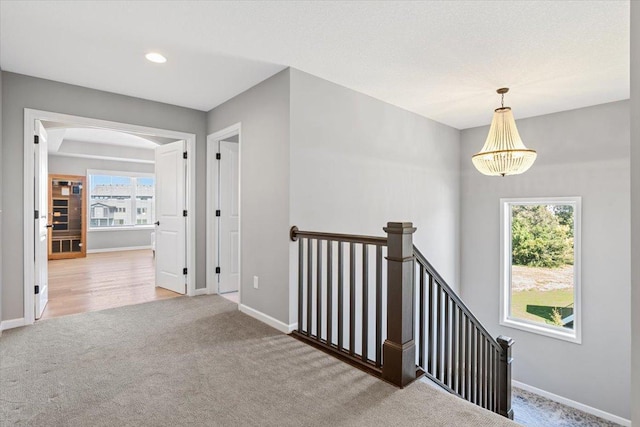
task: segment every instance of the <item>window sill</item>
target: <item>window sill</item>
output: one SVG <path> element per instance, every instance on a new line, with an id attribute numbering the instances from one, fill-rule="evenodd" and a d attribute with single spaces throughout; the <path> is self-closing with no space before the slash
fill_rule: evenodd
<path id="1" fill-rule="evenodd" d="M 90 232 L 98 232 L 121 231 L 136 231 L 151 230 L 155 229 L 155 225 L 140 225 L 136 226 L 110 227 L 92 228 L 88 228 L 87 231 Z"/>
<path id="2" fill-rule="evenodd" d="M 581 337 L 579 332 L 575 330 L 571 331 L 564 331 L 559 328 L 555 328 L 550 326 L 539 325 L 520 320 L 508 319 L 504 319 L 500 321 L 500 325 L 516 329 L 561 340 L 577 344 L 581 344 Z"/>

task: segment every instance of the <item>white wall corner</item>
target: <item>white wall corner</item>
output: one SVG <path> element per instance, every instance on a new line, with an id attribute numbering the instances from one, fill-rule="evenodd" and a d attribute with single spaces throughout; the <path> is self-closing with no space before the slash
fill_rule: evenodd
<path id="1" fill-rule="evenodd" d="M 618 424 L 627 427 L 631 427 L 632 421 L 618 416 L 570 399 L 555 394 L 529 385 L 512 379 L 512 386 L 532 393 L 564 405 L 581 411 Z"/>
<path id="2" fill-rule="evenodd" d="M 287 324 L 281 321 L 243 304 L 239 304 L 239 310 L 244 313 L 274 328 L 283 333 L 288 334 L 294 331 L 297 327 L 297 323 L 291 324 Z"/>

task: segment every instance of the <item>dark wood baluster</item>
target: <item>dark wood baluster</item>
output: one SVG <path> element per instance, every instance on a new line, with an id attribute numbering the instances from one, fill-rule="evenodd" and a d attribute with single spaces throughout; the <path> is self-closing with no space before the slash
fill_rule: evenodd
<path id="1" fill-rule="evenodd" d="M 361 358 L 363 362 L 368 362 L 368 330 L 369 310 L 368 312 L 369 304 L 369 294 L 368 290 L 369 286 L 368 273 L 368 245 L 364 244 L 362 246 L 362 324 L 362 349 Z"/>
<path id="2" fill-rule="evenodd" d="M 312 245 L 312 239 L 307 239 L 307 301 L 307 336 L 312 337 L 312 318 L 313 282 L 312 284 L 313 276 L 313 261 L 312 252 L 313 254 Z"/>
<path id="3" fill-rule="evenodd" d="M 500 365 L 500 350 L 498 346 L 494 351 L 494 369 L 495 373 L 494 378 L 495 402 L 494 404 L 496 413 L 499 413 L 500 391 L 499 381 L 500 377 L 499 367 Z"/>
<path id="4" fill-rule="evenodd" d="M 433 284 L 433 277 L 429 274 L 428 287 L 428 300 L 427 304 L 429 312 L 428 317 L 428 335 L 429 339 L 427 359 L 427 370 L 430 374 L 435 376 L 433 356 L 434 344 L 435 340 L 434 319 L 433 320 L 434 312 L 434 307 Z"/>
<path id="5" fill-rule="evenodd" d="M 490 343 L 485 336 L 485 350 L 484 354 L 485 356 L 485 374 L 486 378 L 485 383 L 486 392 L 485 390 L 486 398 L 486 403 L 485 408 L 490 409 L 490 397 L 491 389 L 490 385 L 491 381 L 490 356 Z"/>
<path id="6" fill-rule="evenodd" d="M 471 351 L 471 343 L 470 334 L 471 334 L 469 318 L 465 314 L 465 359 L 464 357 L 465 365 L 465 373 L 464 396 L 465 399 L 471 401 L 470 395 L 471 373 L 470 369 Z"/>
<path id="7" fill-rule="evenodd" d="M 327 240 L 327 345 L 332 345 L 333 343 L 333 283 L 333 243 L 331 240 Z"/>
<path id="8" fill-rule="evenodd" d="M 337 317 L 338 327 L 338 350 L 343 351 L 344 339 L 343 335 L 344 327 L 344 283 L 343 242 L 338 241 L 338 309 Z"/>
<path id="9" fill-rule="evenodd" d="M 486 340 L 484 336 L 480 334 L 481 347 L 480 356 L 481 357 L 479 365 L 481 369 L 480 368 L 481 376 L 481 388 L 480 392 L 481 398 L 481 402 L 480 406 L 486 408 L 486 359 Z"/>
<path id="10" fill-rule="evenodd" d="M 457 307 L 454 302 L 452 303 L 451 312 L 451 382 L 450 386 L 454 391 L 458 392 L 457 386 L 458 382 L 458 369 L 457 358 L 458 348 L 457 350 L 458 340 Z"/>
<path id="11" fill-rule="evenodd" d="M 327 344 L 331 346 L 332 345 L 333 321 L 333 259 L 332 255 L 333 251 L 333 241 L 327 239 L 327 319 L 326 323 L 327 333 Z"/>
<path id="12" fill-rule="evenodd" d="M 493 368 L 494 359 L 493 356 L 493 350 L 494 350 L 493 346 L 490 342 L 489 345 L 488 353 L 489 373 L 488 375 L 489 379 L 488 383 L 489 389 L 489 399 L 488 406 L 491 411 L 495 411 L 493 404 L 495 400 L 494 397 L 494 380 L 493 382 L 495 372 Z"/>
<path id="13" fill-rule="evenodd" d="M 436 301 L 437 307 L 436 325 L 437 331 L 437 341 L 435 361 L 436 365 L 436 377 L 441 381 L 443 376 L 442 349 L 442 306 L 442 290 L 439 283 L 436 282 L 436 287 L 437 297 Z"/>
<path id="14" fill-rule="evenodd" d="M 304 271 L 303 273 L 304 265 L 304 250 L 303 239 L 299 237 L 298 242 L 299 249 L 298 264 L 298 333 L 302 333 L 303 308 L 304 300 L 304 294 L 303 296 L 304 288 Z"/>
<path id="15" fill-rule="evenodd" d="M 476 372 L 476 346 L 475 327 L 472 322 L 469 322 L 470 327 L 470 357 L 468 361 L 470 366 L 470 391 L 468 400 L 473 403 L 477 403 Z"/>
<path id="16" fill-rule="evenodd" d="M 450 330 L 450 322 L 449 311 L 450 299 L 447 293 L 444 293 L 444 352 L 443 356 L 444 362 L 444 384 L 450 386 L 449 373 L 450 375 L 449 368 L 450 344 L 450 338 L 449 334 Z"/>
<path id="17" fill-rule="evenodd" d="M 376 246 L 376 365 L 379 369 L 382 365 L 382 246 Z"/>
<path id="18" fill-rule="evenodd" d="M 462 309 L 458 309 L 458 356 L 457 354 L 458 361 L 458 366 L 457 370 L 458 374 L 457 379 L 458 383 L 457 386 L 458 394 L 463 395 L 464 362 L 464 343 L 463 326 L 463 313 Z"/>
<path id="19" fill-rule="evenodd" d="M 322 331 L 322 251 L 322 240 L 318 239 L 317 242 L 317 272 L 316 295 L 316 337 L 318 341 L 321 341 Z"/>
<path id="20" fill-rule="evenodd" d="M 488 372 L 487 353 L 487 349 L 488 343 L 485 336 L 483 334 L 482 338 L 483 344 L 483 350 L 482 354 L 483 362 L 483 406 L 484 408 L 488 408 L 488 379 L 489 381 Z"/>
<path id="21" fill-rule="evenodd" d="M 478 400 L 477 404 L 482 407 L 483 403 L 483 372 L 482 359 L 483 341 L 482 336 L 479 329 L 476 329 L 477 339 L 478 337 L 477 348 L 477 359 L 478 381 L 477 385 L 478 387 Z"/>
<path id="22" fill-rule="evenodd" d="M 476 377 L 477 375 L 476 382 L 476 404 L 480 405 L 481 401 L 482 372 L 481 371 L 481 336 L 480 332 L 477 327 L 474 325 L 476 341 Z"/>
<path id="23" fill-rule="evenodd" d="M 349 352 L 352 357 L 355 353 L 355 317 L 356 313 L 355 300 L 356 289 L 355 276 L 356 273 L 355 268 L 355 244 L 350 242 L 350 317 L 349 326 L 350 330 L 349 337 Z"/>
<path id="24" fill-rule="evenodd" d="M 418 308 L 419 318 L 418 325 L 419 347 L 419 366 L 424 369 L 425 367 L 424 361 L 425 345 L 425 339 L 426 335 L 425 330 L 425 306 L 424 302 L 425 292 L 425 271 L 422 265 L 418 264 L 419 280 L 419 299 Z"/>

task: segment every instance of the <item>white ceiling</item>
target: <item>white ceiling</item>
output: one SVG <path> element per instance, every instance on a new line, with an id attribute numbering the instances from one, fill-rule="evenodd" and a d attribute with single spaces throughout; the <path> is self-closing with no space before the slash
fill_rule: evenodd
<path id="1" fill-rule="evenodd" d="M 0 67 L 5 70 L 180 105 L 206 111 L 289 65 L 460 129 L 490 123 L 492 110 L 500 103 L 495 88 L 509 86 L 506 104 L 512 106 L 516 119 L 629 98 L 629 1 L 555 1 L 305 2 L 202 2 L 111 1 L 93 2 L 59 1 L 37 2 L 0 0 Z M 165 65 L 152 64 L 144 59 L 144 54 L 154 49 L 169 58 Z"/>
<path id="2" fill-rule="evenodd" d="M 63 142 L 68 140 L 73 141 L 77 141 L 90 144 L 104 144 L 116 147 L 131 147 L 147 149 L 155 149 L 158 145 L 154 142 L 140 136 L 127 133 L 103 129 L 81 128 L 65 128 L 64 131 Z M 52 134 L 51 130 L 47 133 Z"/>
<path id="3" fill-rule="evenodd" d="M 105 129 L 85 127 L 72 124 L 44 121 L 43 124 L 47 131 L 47 146 L 49 155 L 123 161 L 145 163 L 154 163 L 155 149 L 158 145 L 174 141 L 174 139 Z"/>

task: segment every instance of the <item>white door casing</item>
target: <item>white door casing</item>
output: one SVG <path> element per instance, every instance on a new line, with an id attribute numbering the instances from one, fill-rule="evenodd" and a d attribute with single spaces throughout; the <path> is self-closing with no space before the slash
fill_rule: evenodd
<path id="1" fill-rule="evenodd" d="M 48 301 L 48 235 L 49 227 L 47 227 L 48 213 L 48 163 L 47 134 L 45 128 L 39 120 L 36 119 L 34 133 L 34 169 L 35 173 L 34 186 L 34 259 L 36 267 L 34 277 L 35 308 L 34 319 L 39 319 L 42 315 Z"/>
<path id="2" fill-rule="evenodd" d="M 156 286 L 168 289 L 177 293 L 186 294 L 186 273 L 182 270 L 187 267 L 186 260 L 186 219 L 182 211 L 186 209 L 185 196 L 186 161 L 183 157 L 185 141 L 178 141 L 160 146 L 155 151 L 156 191 L 156 229 L 155 233 L 156 245 Z"/>
<path id="3" fill-rule="evenodd" d="M 195 151 L 196 135 L 192 133 L 136 125 L 128 123 L 104 120 L 35 109 L 24 108 L 23 147 L 23 171 L 22 182 L 23 194 L 22 225 L 24 243 L 22 255 L 23 273 L 23 325 L 32 325 L 35 320 L 35 303 L 34 286 L 38 261 L 34 259 L 35 249 L 34 224 L 35 184 L 36 170 L 39 166 L 34 163 L 34 124 L 37 120 L 71 124 L 76 126 L 115 130 L 145 135 L 151 135 L 186 141 L 186 150 L 189 154 L 187 162 L 187 176 L 185 188 L 186 200 L 186 208 L 190 214 L 186 219 L 187 238 L 186 249 L 186 266 L 189 272 L 186 276 L 187 290 L 187 295 L 197 295 L 196 282 L 195 238 L 196 230 L 195 226 L 196 196 L 195 187 L 196 157 L 192 155 Z"/>
<path id="4" fill-rule="evenodd" d="M 219 201 L 218 208 L 220 212 L 219 220 L 218 251 L 218 264 L 220 268 L 218 289 L 218 293 L 224 293 L 238 291 L 240 274 L 239 269 L 240 264 L 239 235 L 239 144 L 234 142 L 220 141 L 218 150 L 220 154 L 218 188 Z"/>

